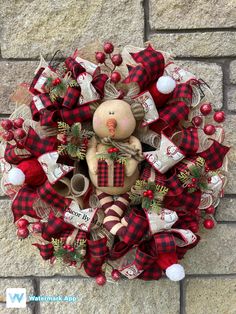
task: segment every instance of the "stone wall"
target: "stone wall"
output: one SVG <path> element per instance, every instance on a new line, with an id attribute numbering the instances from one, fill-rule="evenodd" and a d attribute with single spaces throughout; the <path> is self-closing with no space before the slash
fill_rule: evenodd
<path id="1" fill-rule="evenodd" d="M 236 114 L 236 0 L 230 0 L 148 0 L 118 0 L 114 1 L 102 0 L 40 0 L 0 0 L 0 105 L 1 118 L 10 114 L 14 106 L 8 99 L 18 82 L 31 80 L 40 52 L 50 58 L 55 50 L 60 49 L 66 53 L 71 52 L 75 48 L 95 39 L 110 40 L 121 45 L 131 43 L 135 45 L 143 45 L 144 41 L 151 40 L 160 50 L 173 51 L 179 63 L 190 69 L 209 83 L 216 98 L 215 105 L 227 111 L 226 133 L 227 141 L 232 147 L 229 155 L 230 163 L 229 181 L 225 197 L 217 210 L 216 217 L 219 225 L 212 231 L 202 231 L 202 242 L 186 256 L 183 263 L 187 272 L 186 279 L 179 283 L 174 283 L 164 279 L 157 282 L 147 282 L 123 280 L 118 283 L 109 282 L 104 288 L 96 286 L 94 280 L 79 277 L 74 269 L 66 270 L 59 266 L 53 267 L 44 262 L 28 240 L 22 241 L 17 240 L 8 201 L 4 196 L 0 196 L 0 297 L 0 313 L 123 313 L 196 314 L 235 313 L 236 285 L 236 253 L 234 240 L 236 235 Z M 27 287 L 27 294 L 56 295 L 76 295 L 79 299 L 75 304 L 65 303 L 29 303 L 26 310 L 7 310 L 4 303 L 5 287 Z"/>

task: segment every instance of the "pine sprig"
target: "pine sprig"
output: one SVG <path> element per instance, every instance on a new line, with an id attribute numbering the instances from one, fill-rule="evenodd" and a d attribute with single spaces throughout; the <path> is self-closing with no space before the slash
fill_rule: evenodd
<path id="1" fill-rule="evenodd" d="M 66 123 L 61 121 L 58 122 L 58 127 L 59 133 L 69 134 L 70 130 L 70 126 Z"/>
<path id="2" fill-rule="evenodd" d="M 139 204 L 141 203 L 142 208 L 153 211 L 157 213 L 161 211 L 162 202 L 165 196 L 168 192 L 168 188 L 164 186 L 158 185 L 154 183 L 156 182 L 150 182 L 142 180 L 136 180 L 135 184 L 133 187 L 132 192 L 129 193 L 131 201 L 134 204 Z"/>
<path id="3" fill-rule="evenodd" d="M 205 161 L 202 157 L 198 157 L 195 162 L 195 163 L 189 166 L 187 170 L 181 172 L 177 175 L 178 179 L 182 182 L 183 186 L 188 188 L 188 192 L 191 193 L 195 192 L 198 188 L 202 191 L 206 191 L 208 187 L 208 183 L 209 175 L 206 171 L 205 165 Z"/>
<path id="4" fill-rule="evenodd" d="M 58 128 L 59 134 L 57 138 L 61 140 L 62 144 L 58 146 L 58 152 L 60 155 L 64 155 L 68 154 L 71 158 L 75 159 L 84 160 L 86 156 L 87 146 L 88 140 L 95 134 L 91 131 L 83 130 L 81 124 L 82 123 L 76 123 L 71 126 L 64 122 L 58 122 Z"/>
<path id="5" fill-rule="evenodd" d="M 52 242 L 54 249 L 54 256 L 64 263 L 69 263 L 73 262 L 74 263 L 83 261 L 86 251 L 86 240 L 82 240 L 76 241 L 70 246 L 69 247 L 73 249 L 71 250 L 67 248 L 65 242 L 60 239 L 54 239 L 53 237 Z"/>

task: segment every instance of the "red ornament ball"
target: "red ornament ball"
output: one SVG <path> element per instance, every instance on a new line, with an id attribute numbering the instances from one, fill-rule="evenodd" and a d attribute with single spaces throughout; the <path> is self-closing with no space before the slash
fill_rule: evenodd
<path id="1" fill-rule="evenodd" d="M 13 132 L 9 130 L 10 131 L 4 131 L 1 135 L 3 139 L 3 140 L 8 141 L 10 141 L 14 139 L 14 133 Z"/>
<path id="2" fill-rule="evenodd" d="M 22 139 L 26 136 L 26 132 L 21 128 L 19 128 L 15 130 L 14 134 L 16 139 Z"/>
<path id="3" fill-rule="evenodd" d="M 29 230 L 26 228 L 21 228 L 17 230 L 17 234 L 18 238 L 23 239 L 27 238 L 29 234 Z"/>
<path id="4" fill-rule="evenodd" d="M 121 80 L 121 76 L 119 72 L 113 72 L 110 77 L 111 81 L 111 82 L 116 83 L 117 83 Z"/>
<path id="5" fill-rule="evenodd" d="M 213 135 L 215 133 L 216 129 L 214 125 L 208 124 L 204 126 L 204 133 L 207 135 Z"/>
<path id="6" fill-rule="evenodd" d="M 102 286 L 106 283 L 106 279 L 105 275 L 101 274 L 99 274 L 96 278 L 96 283 L 101 286 Z"/>
<path id="7" fill-rule="evenodd" d="M 201 125 L 203 120 L 202 119 L 200 116 L 195 116 L 194 118 L 193 116 L 192 123 L 197 127 Z"/>
<path id="8" fill-rule="evenodd" d="M 213 117 L 214 119 L 217 123 L 221 123 L 225 121 L 225 113 L 222 111 L 218 111 L 217 113 L 216 111 Z"/>
<path id="9" fill-rule="evenodd" d="M 206 103 L 202 105 L 201 105 L 200 109 L 201 113 L 205 116 L 209 114 L 210 112 L 211 114 L 212 109 L 212 105 L 210 103 Z"/>
<path id="10" fill-rule="evenodd" d="M 116 54 L 114 55 L 113 55 L 111 59 L 112 63 L 116 66 L 120 66 L 122 64 L 123 60 L 121 54 Z"/>
<path id="11" fill-rule="evenodd" d="M 37 233 L 41 233 L 42 231 L 42 223 L 40 222 L 35 222 L 34 224 L 33 222 L 32 228 L 33 232 Z"/>
<path id="12" fill-rule="evenodd" d="M 193 223 L 190 228 L 192 232 L 197 233 L 199 231 L 199 227 L 197 223 Z"/>
<path id="13" fill-rule="evenodd" d="M 103 64 L 105 61 L 106 57 L 104 53 L 105 52 L 102 52 L 98 51 L 100 52 L 96 52 L 95 57 L 98 63 L 99 63 Z"/>
<path id="14" fill-rule="evenodd" d="M 25 228 L 29 225 L 29 221 L 26 219 L 22 219 L 24 218 L 20 219 L 16 222 L 16 226 L 21 229 L 24 228 Z"/>
<path id="15" fill-rule="evenodd" d="M 120 279 L 120 275 L 121 276 L 119 271 L 115 269 L 113 269 L 111 275 L 113 280 L 117 281 Z"/>
<path id="16" fill-rule="evenodd" d="M 211 219 L 205 219 L 203 224 L 206 229 L 213 229 L 215 225 L 215 222 Z"/>
<path id="17" fill-rule="evenodd" d="M 113 52 L 114 48 L 113 44 L 110 42 L 106 42 L 103 47 L 105 53 L 109 54 Z"/>
<path id="18" fill-rule="evenodd" d="M 24 119 L 22 118 L 17 118 L 13 120 L 13 124 L 14 128 L 22 128 L 23 122 L 24 124 Z"/>
<path id="19" fill-rule="evenodd" d="M 53 86 L 57 86 L 57 85 L 61 84 L 61 79 L 59 78 L 57 78 L 53 80 Z"/>
<path id="20" fill-rule="evenodd" d="M 13 122 L 9 119 L 5 119 L 1 121 L 1 125 L 3 129 L 7 131 L 12 129 L 13 125 Z"/>
<path id="21" fill-rule="evenodd" d="M 24 142 L 25 141 L 17 141 L 16 144 L 17 148 L 22 149 L 25 147 Z"/>
<path id="22" fill-rule="evenodd" d="M 205 209 L 206 214 L 214 214 L 215 213 L 215 209 L 214 206 L 211 206 Z"/>

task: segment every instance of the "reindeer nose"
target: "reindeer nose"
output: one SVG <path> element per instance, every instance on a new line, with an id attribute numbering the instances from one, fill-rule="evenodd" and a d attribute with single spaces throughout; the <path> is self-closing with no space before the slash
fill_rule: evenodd
<path id="1" fill-rule="evenodd" d="M 109 132 L 113 138 L 115 135 L 115 131 L 117 124 L 117 123 L 116 119 L 112 118 L 111 118 L 107 120 L 106 125 L 108 128 Z"/>

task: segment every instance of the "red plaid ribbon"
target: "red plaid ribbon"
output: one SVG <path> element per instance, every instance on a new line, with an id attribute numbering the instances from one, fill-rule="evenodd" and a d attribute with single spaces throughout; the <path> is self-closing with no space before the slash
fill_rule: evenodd
<path id="1" fill-rule="evenodd" d="M 40 252 L 40 254 L 44 260 L 47 260 L 53 257 L 54 253 L 54 248 L 52 244 L 51 243 L 47 244 L 43 244 L 33 243 L 32 245 L 38 248 Z"/>
<path id="2" fill-rule="evenodd" d="M 72 225 L 65 223 L 63 219 L 60 217 L 56 217 L 52 211 L 49 215 L 48 222 L 43 224 L 42 236 L 45 240 L 50 241 L 53 239 L 51 238 L 59 238 L 63 236 L 65 236 L 65 231 L 67 236 L 69 231 L 69 234 L 74 228 Z"/>
<path id="3" fill-rule="evenodd" d="M 42 139 L 39 136 L 32 127 L 30 127 L 26 138 L 24 144 L 25 148 L 35 157 L 38 157 L 45 153 L 49 152 L 54 151 L 57 149 L 57 141 L 56 137 L 46 137 Z"/>
<path id="4" fill-rule="evenodd" d="M 188 156 L 195 155 L 199 147 L 198 131 L 197 128 L 190 128 L 186 129 L 183 129 L 182 132 L 181 141 L 178 147 L 184 152 L 186 156 Z"/>
<path id="5" fill-rule="evenodd" d="M 157 253 L 172 253 L 176 251 L 176 245 L 175 240 L 173 234 L 166 232 L 159 232 L 161 233 L 157 233 L 152 237 L 154 237 L 155 245 Z"/>
<path id="6" fill-rule="evenodd" d="M 166 106 L 159 108 L 158 109 L 159 115 L 161 120 L 165 122 L 169 127 L 173 127 L 179 123 L 179 121 L 188 119 L 189 109 L 190 103 L 191 105 L 192 95 L 192 89 L 190 85 L 186 83 L 182 83 L 184 84 L 178 84 L 175 89 L 172 95 L 172 98 L 167 102 Z"/>
<path id="7" fill-rule="evenodd" d="M 174 224 L 173 228 L 182 229 L 188 229 L 195 233 L 196 231 L 196 226 L 200 225 L 199 224 L 200 216 L 194 215 L 190 212 L 192 211 L 187 212 L 184 210 L 179 210 L 178 213 L 178 217 L 179 217 L 178 221 Z"/>
<path id="8" fill-rule="evenodd" d="M 108 254 L 108 247 L 106 246 L 107 240 L 106 236 L 105 237 L 98 240 L 93 241 L 91 240 L 87 240 L 87 251 L 86 258 L 84 264 L 84 268 L 86 272 L 89 276 L 94 277 L 98 275 L 102 272 L 102 265 L 104 262 Z"/>
<path id="9" fill-rule="evenodd" d="M 138 83 L 141 91 L 145 89 L 149 85 L 163 75 L 164 69 L 164 59 L 163 55 L 159 52 L 155 50 L 149 45 L 147 48 L 136 53 L 131 53 L 131 55 L 136 62 L 140 64 L 134 67 L 128 66 L 129 73 L 128 77 L 125 78 L 124 83 L 129 83 L 134 82 Z"/>
<path id="10" fill-rule="evenodd" d="M 55 191 L 53 187 L 49 182 L 50 181 L 46 181 L 44 184 L 37 188 L 37 192 L 39 196 L 42 200 L 48 204 L 53 206 L 55 208 L 60 211 L 61 214 L 65 214 L 63 213 L 65 212 L 67 207 L 69 206 L 72 200 L 64 197 L 60 195 Z"/>
<path id="11" fill-rule="evenodd" d="M 200 203 L 201 199 L 201 194 L 202 194 L 200 190 L 196 190 L 198 191 L 192 193 L 188 193 L 186 189 L 185 190 L 185 191 L 177 197 L 165 197 L 164 202 L 164 207 L 169 209 L 172 210 L 176 210 L 183 209 L 187 211 L 192 211 L 195 209 L 197 209 Z"/>
<path id="12" fill-rule="evenodd" d="M 38 96 L 41 100 L 44 108 L 38 110 L 36 106 L 34 101 L 31 102 L 30 106 L 33 118 L 36 121 L 40 120 L 41 125 L 50 126 L 56 126 L 58 121 L 62 120 L 63 121 L 70 125 L 77 122 L 82 122 L 88 120 L 92 118 L 92 113 L 89 105 L 84 105 L 71 109 L 78 100 L 78 93 L 81 93 L 75 88 L 68 91 L 64 99 L 64 103 L 62 105 L 58 102 L 52 103 L 45 93 Z"/>
<path id="13" fill-rule="evenodd" d="M 18 193 L 15 199 L 13 200 L 12 205 L 12 210 L 14 218 L 14 222 L 21 218 L 24 214 L 25 215 L 35 218 L 39 218 L 36 213 L 33 207 L 34 202 L 38 199 L 38 196 L 36 192 L 33 188 L 26 185 L 21 188 L 21 189 Z"/>
<path id="14" fill-rule="evenodd" d="M 230 148 L 221 144 L 215 140 L 211 140 L 213 141 L 213 144 L 206 150 L 200 153 L 199 155 L 204 158 L 207 166 L 208 166 L 210 170 L 214 170 L 218 169 L 222 166 L 224 159 L 225 155 L 226 155 Z"/>
<path id="15" fill-rule="evenodd" d="M 146 233 L 147 235 L 148 227 L 148 222 L 144 213 L 143 210 L 139 210 L 135 208 L 131 211 L 131 212 L 128 218 L 128 225 L 125 232 L 123 239 L 123 240 L 127 245 L 131 246 L 131 245 L 139 243 L 142 238 L 143 238 Z"/>
<path id="16" fill-rule="evenodd" d="M 107 187 L 109 182 L 109 178 L 108 180 L 109 174 L 108 165 L 106 161 L 104 160 L 98 160 L 98 167 L 97 171 L 98 175 L 98 186 L 101 187 Z M 114 187 L 123 187 L 124 183 L 124 165 L 118 162 L 119 161 L 114 161 L 114 171 L 113 175 L 114 179 L 113 184 Z"/>
<path id="17" fill-rule="evenodd" d="M 67 91 L 64 98 L 62 106 L 68 109 L 72 109 L 77 103 L 81 92 L 80 93 L 80 89 L 73 87 L 68 87 Z"/>
<path id="18" fill-rule="evenodd" d="M 16 145 L 12 145 L 8 143 L 7 142 L 6 148 L 4 154 L 4 158 L 8 163 L 13 164 L 18 164 L 22 161 L 31 157 L 31 154 L 24 154 L 20 155 L 16 154 Z"/>
<path id="19" fill-rule="evenodd" d="M 184 193 L 184 189 L 182 186 L 182 184 L 178 178 L 176 173 L 165 174 L 161 174 L 154 170 L 146 161 L 142 172 L 140 176 L 141 180 L 146 180 L 150 181 L 151 173 L 151 171 L 154 171 L 154 182 L 159 185 L 167 187 L 169 189 L 166 196 L 170 196 L 170 197 L 174 196 L 178 196 Z"/>
<path id="20" fill-rule="evenodd" d="M 71 71 L 72 74 L 75 79 L 77 79 L 78 76 L 82 73 L 86 71 L 84 67 L 80 65 L 76 60 L 71 57 L 69 57 L 65 60 L 65 64 L 68 70 Z"/>

